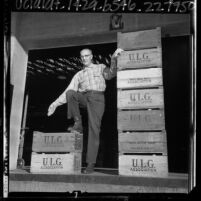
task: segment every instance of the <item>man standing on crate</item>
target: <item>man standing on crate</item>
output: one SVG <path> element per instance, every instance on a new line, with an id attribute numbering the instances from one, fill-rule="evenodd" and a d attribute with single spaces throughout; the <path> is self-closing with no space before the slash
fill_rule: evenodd
<path id="1" fill-rule="evenodd" d="M 83 64 L 84 68 L 80 71 L 75 74 L 71 81 L 71 82 L 64 92 L 49 106 L 48 112 L 48 116 L 52 115 L 57 107 L 65 103 L 69 104 L 67 108 L 68 108 L 67 115 L 69 119 L 72 118 L 74 119 L 74 126 L 68 129 L 71 132 L 83 132 L 82 121 L 79 107 L 86 107 L 88 114 L 88 131 L 89 129 L 88 137 L 87 156 L 86 161 L 88 165 L 87 166 L 83 173 L 88 174 L 93 172 L 96 161 L 99 145 L 99 137 L 101 122 L 105 107 L 105 101 L 104 92 L 106 87 L 105 80 L 109 80 L 116 76 L 117 68 L 117 58 L 123 50 L 119 48 L 113 53 L 111 59 L 111 63 L 110 68 L 105 66 L 104 64 L 95 64 L 92 62 L 93 56 L 91 49 L 84 49 L 80 51 L 81 60 Z"/>

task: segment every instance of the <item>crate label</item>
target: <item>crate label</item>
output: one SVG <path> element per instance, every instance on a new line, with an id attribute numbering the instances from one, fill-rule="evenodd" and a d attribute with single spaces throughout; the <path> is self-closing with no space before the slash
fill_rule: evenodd
<path id="1" fill-rule="evenodd" d="M 168 176 L 168 169 L 167 160 L 167 156 L 146 155 L 119 155 L 119 173 L 120 175 L 135 176 L 139 176 L 158 177 L 164 177 Z"/>
<path id="2" fill-rule="evenodd" d="M 145 108 L 160 108 L 164 107 L 163 94 L 163 88 L 159 88 L 157 89 L 153 89 L 127 90 L 118 90 L 118 101 L 117 105 L 119 109 L 126 109 Z"/>
<path id="3" fill-rule="evenodd" d="M 44 133 L 35 131 L 33 137 L 33 141 L 32 150 L 35 152 L 62 152 L 81 151 L 82 149 L 82 134 L 68 133 Z"/>
<path id="4" fill-rule="evenodd" d="M 81 170 L 81 153 L 77 153 L 57 154 L 38 154 L 33 152 L 32 154 L 31 161 L 31 172 L 34 173 L 71 173 L 80 172 Z"/>
<path id="5" fill-rule="evenodd" d="M 153 48 L 151 49 L 136 50 L 130 51 L 126 51 L 122 52 L 117 61 L 118 70 L 127 69 L 143 68 L 152 67 L 162 67 L 162 57 L 161 48 Z"/>
<path id="6" fill-rule="evenodd" d="M 159 28 L 148 30 L 138 31 L 134 32 L 122 33 L 119 32 L 117 35 L 118 47 L 123 49 L 124 50 L 129 50 L 146 48 L 159 47 L 161 46 L 161 28 L 157 27 Z"/>
<path id="7" fill-rule="evenodd" d="M 44 157 L 42 161 L 42 165 L 41 168 L 43 169 L 47 169 L 58 168 L 56 169 L 60 168 L 63 169 L 63 166 L 61 157 L 55 158 L 49 157 L 51 158 L 45 157 Z"/>
<path id="8" fill-rule="evenodd" d="M 119 152 L 122 153 L 158 153 L 167 154 L 167 146 L 166 135 L 165 131 L 161 131 L 163 132 L 135 132 L 119 133 Z"/>
<path id="9" fill-rule="evenodd" d="M 150 69 L 146 69 L 130 70 L 118 71 L 117 74 L 117 88 L 126 88 L 143 87 L 149 87 L 158 86 L 162 85 L 162 69 L 160 68 L 152 68 Z"/>
<path id="10" fill-rule="evenodd" d="M 121 130 L 126 130 L 130 131 L 135 130 L 164 130 L 165 128 L 164 110 L 135 110 L 133 111 L 118 111 L 118 129 Z"/>

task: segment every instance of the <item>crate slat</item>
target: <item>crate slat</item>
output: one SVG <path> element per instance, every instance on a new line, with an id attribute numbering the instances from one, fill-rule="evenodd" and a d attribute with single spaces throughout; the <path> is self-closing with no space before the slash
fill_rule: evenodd
<path id="1" fill-rule="evenodd" d="M 62 133 L 46 133 L 35 131 L 33 135 L 33 140 L 32 151 L 37 152 L 75 152 L 73 151 L 81 152 L 82 150 L 83 142 L 82 144 L 83 139 L 83 135 L 82 134 L 74 133 L 68 133 L 70 132 Z"/>
<path id="2" fill-rule="evenodd" d="M 122 52 L 120 56 L 118 57 L 117 64 L 118 70 L 129 69 L 145 68 L 150 67 L 162 67 L 162 57 L 161 48 L 152 48 L 150 49 L 136 50 L 130 51 L 126 51 Z"/>
<path id="3" fill-rule="evenodd" d="M 119 152 L 122 153 L 161 153 L 165 155 L 167 154 L 167 147 L 166 132 L 164 131 L 160 132 L 133 132 L 123 133 L 119 133 L 118 138 L 119 136 Z"/>
<path id="4" fill-rule="evenodd" d="M 118 111 L 118 129 L 124 131 L 124 130 L 127 131 L 152 130 L 165 130 L 165 123 L 164 114 L 164 110 L 142 110 L 124 111 L 120 111 L 122 110 Z"/>
<path id="5" fill-rule="evenodd" d="M 37 154 L 39 153 L 32 152 L 31 163 L 31 170 L 30 168 L 31 173 L 39 173 L 58 174 L 67 174 L 80 173 L 81 171 L 81 153 L 72 152 L 64 154 Z"/>
<path id="6" fill-rule="evenodd" d="M 117 36 L 118 46 L 118 47 L 123 49 L 126 50 L 140 49 L 144 48 L 159 47 L 161 46 L 161 29 L 159 26 L 158 28 L 149 30 L 139 31 L 135 32 L 121 33 L 119 32 Z"/>
<path id="7" fill-rule="evenodd" d="M 118 96 L 117 107 L 120 109 L 129 109 L 148 108 L 162 108 L 164 107 L 163 88 L 160 88 L 156 89 L 144 89 L 126 90 L 118 90 Z"/>
<path id="8" fill-rule="evenodd" d="M 119 71 L 117 73 L 117 88 L 123 89 L 126 88 L 145 87 L 161 86 L 163 82 L 162 81 L 162 69 L 160 68 L 152 68 L 150 69 L 131 70 Z"/>
<path id="9" fill-rule="evenodd" d="M 141 176 L 150 177 L 167 177 L 168 175 L 168 161 L 167 156 L 147 155 L 119 155 L 119 175 L 132 176 L 138 176 L 143 177 Z"/>

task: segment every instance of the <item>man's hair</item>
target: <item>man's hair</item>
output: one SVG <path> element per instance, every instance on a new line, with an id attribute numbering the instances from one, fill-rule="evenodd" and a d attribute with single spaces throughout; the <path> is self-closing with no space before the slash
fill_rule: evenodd
<path id="1" fill-rule="evenodd" d="M 85 48 L 81 50 L 80 53 L 80 55 L 82 51 L 86 50 L 90 51 L 91 54 L 93 54 L 91 49 L 87 48 Z"/>

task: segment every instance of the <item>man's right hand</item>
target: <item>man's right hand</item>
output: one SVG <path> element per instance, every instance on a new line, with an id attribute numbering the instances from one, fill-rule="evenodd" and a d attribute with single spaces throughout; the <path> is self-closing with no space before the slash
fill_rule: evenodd
<path id="1" fill-rule="evenodd" d="M 57 107 L 55 103 L 54 102 L 49 106 L 47 115 L 50 116 L 54 113 Z"/>

